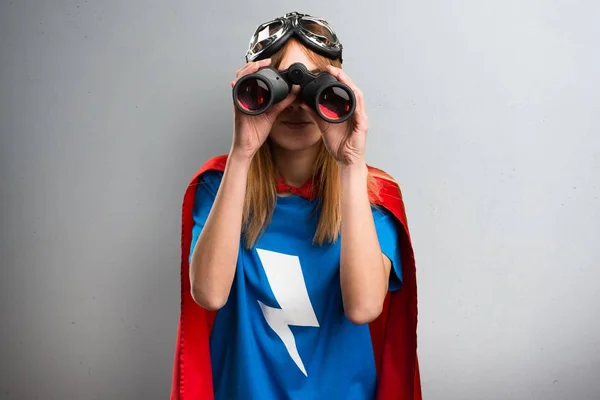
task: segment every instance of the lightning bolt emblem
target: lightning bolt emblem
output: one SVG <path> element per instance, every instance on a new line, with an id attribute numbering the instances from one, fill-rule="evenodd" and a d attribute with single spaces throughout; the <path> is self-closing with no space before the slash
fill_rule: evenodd
<path id="1" fill-rule="evenodd" d="M 308 294 L 299 259 L 297 256 L 289 255 L 265 250 L 257 249 L 258 254 L 275 299 L 281 308 L 270 307 L 259 301 L 260 306 L 267 323 L 282 341 L 290 356 L 295 363 L 306 377 L 307 371 L 297 349 L 296 340 L 289 326 L 320 327 Z"/>

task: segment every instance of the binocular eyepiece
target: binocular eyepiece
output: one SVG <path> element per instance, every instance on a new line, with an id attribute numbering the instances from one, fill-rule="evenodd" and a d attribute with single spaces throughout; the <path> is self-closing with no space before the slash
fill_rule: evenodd
<path id="1" fill-rule="evenodd" d="M 284 71 L 279 71 L 271 67 L 265 67 L 252 74 L 245 76 L 238 80 L 233 89 L 233 98 L 235 106 L 242 112 L 249 115 L 257 115 L 266 112 L 270 107 L 286 98 L 291 89 L 292 85 L 301 85 L 301 90 L 298 97 L 315 110 L 323 120 L 333 123 L 342 123 L 351 117 L 355 110 L 356 100 L 354 93 L 347 85 L 339 81 L 329 73 L 325 72 L 313 74 L 301 63 L 295 63 Z"/>

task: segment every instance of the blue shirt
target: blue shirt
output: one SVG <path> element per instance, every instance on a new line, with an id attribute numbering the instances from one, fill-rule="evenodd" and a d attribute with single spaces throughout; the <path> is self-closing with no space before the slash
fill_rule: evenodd
<path id="1" fill-rule="evenodd" d="M 246 399 L 279 400 L 290 399 L 363 400 L 375 398 L 376 372 L 369 325 L 355 325 L 345 317 L 341 294 L 339 267 L 340 259 L 340 241 L 317 246 L 312 244 L 318 221 L 318 213 L 314 212 L 316 203 L 294 195 L 278 198 L 270 224 L 252 249 L 246 249 L 241 241 L 235 275 L 228 301 L 217 313 L 210 339 L 210 347 L 215 399 Z M 386 209 L 373 207 L 372 210 L 381 250 L 393 262 L 389 290 L 398 290 L 402 282 L 402 274 L 397 221 Z M 210 211 L 222 177 L 222 172 L 208 171 L 199 178 L 193 212 L 194 224 L 190 256 Z"/>

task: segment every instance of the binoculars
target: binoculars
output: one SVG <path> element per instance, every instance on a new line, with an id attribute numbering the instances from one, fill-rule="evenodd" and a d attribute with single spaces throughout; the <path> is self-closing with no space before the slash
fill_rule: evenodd
<path id="1" fill-rule="evenodd" d="M 356 99 L 352 90 L 345 84 L 339 81 L 328 72 L 312 73 L 301 63 L 294 63 L 286 71 L 279 71 L 271 67 L 265 67 L 252 74 L 247 75 L 239 79 L 233 89 L 233 98 L 235 106 L 242 112 L 249 115 L 258 115 L 267 111 L 270 107 L 286 98 L 293 85 L 300 85 L 301 90 L 298 95 L 301 100 L 314 109 L 323 120 L 333 123 L 341 123 L 350 118 L 356 109 Z"/>

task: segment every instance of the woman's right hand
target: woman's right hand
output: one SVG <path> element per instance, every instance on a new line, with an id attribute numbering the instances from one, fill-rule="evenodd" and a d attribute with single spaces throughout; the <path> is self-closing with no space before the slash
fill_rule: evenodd
<path id="1" fill-rule="evenodd" d="M 271 106 L 266 112 L 258 115 L 248 115 L 243 113 L 233 106 L 234 112 L 234 134 L 231 152 L 243 157 L 251 159 L 266 140 L 278 115 L 296 99 L 296 90 L 293 90 L 286 98 L 280 102 Z M 237 71 L 235 80 L 231 82 L 232 89 L 238 80 L 242 77 L 256 72 L 261 68 L 271 65 L 271 59 L 266 59 L 255 62 L 249 62 Z"/>

